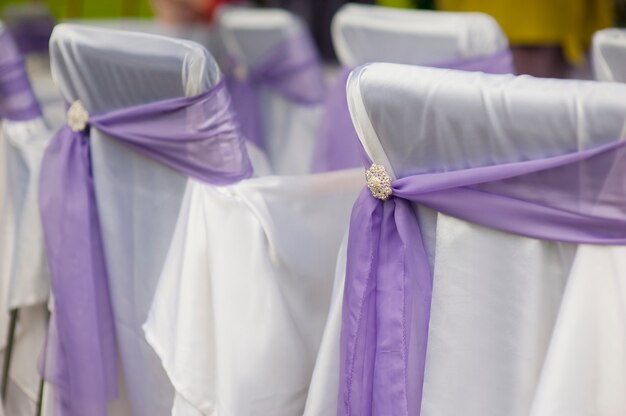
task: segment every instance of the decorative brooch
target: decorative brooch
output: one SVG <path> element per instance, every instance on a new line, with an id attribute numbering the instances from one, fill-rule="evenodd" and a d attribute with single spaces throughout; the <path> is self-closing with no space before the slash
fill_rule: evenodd
<path id="1" fill-rule="evenodd" d="M 81 102 L 78 100 L 73 102 L 67 112 L 67 123 L 74 132 L 84 131 L 87 126 L 89 119 L 89 114 Z"/>
<path id="2" fill-rule="evenodd" d="M 373 164 L 366 172 L 366 179 L 367 185 L 374 197 L 381 200 L 386 201 L 392 193 L 391 178 L 383 165 Z"/>

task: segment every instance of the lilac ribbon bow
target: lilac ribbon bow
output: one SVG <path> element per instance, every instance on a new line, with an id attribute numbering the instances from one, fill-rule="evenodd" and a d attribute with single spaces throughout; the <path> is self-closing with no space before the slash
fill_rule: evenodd
<path id="1" fill-rule="evenodd" d="M 260 118 L 259 87 L 265 87 L 293 102 L 303 105 L 312 105 L 321 104 L 323 100 L 325 87 L 323 74 L 319 56 L 308 33 L 303 32 L 289 38 L 270 52 L 262 63 L 251 68 L 247 68 L 233 59 L 232 68 L 227 78 L 227 84 L 233 100 L 233 105 L 241 123 L 243 135 L 251 142 L 265 150 L 265 143 L 263 135 L 263 125 Z"/>
<path id="2" fill-rule="evenodd" d="M 346 86 L 351 69 L 344 67 L 340 72 L 334 85 L 327 94 L 324 113 L 317 135 L 312 163 L 312 172 L 323 172 L 357 167 L 361 165 L 359 154 L 359 143 L 357 135 L 351 120 L 347 103 Z M 508 48 L 491 55 L 483 56 L 433 64 L 425 65 L 431 67 L 472 71 L 479 71 L 496 74 L 514 73 L 512 56 Z"/>
<path id="3" fill-rule="evenodd" d="M 416 203 L 462 220 L 523 236 L 545 240 L 577 243 L 626 245 L 626 188 L 623 181 L 626 174 L 626 142 L 621 141 L 590 149 L 542 159 L 438 173 L 419 174 L 392 181 L 382 165 L 373 165 L 367 172 L 368 189 L 363 190 L 354 206 L 351 218 L 342 323 L 340 383 L 338 416 L 415 416 L 420 414 L 432 289 L 432 276 L 419 225 L 411 203 Z"/>
<path id="4" fill-rule="evenodd" d="M 0 33 L 0 118 L 4 118 L 12 120 L 29 120 L 41 116 L 42 114 L 39 104 L 34 94 L 24 66 L 24 62 L 11 35 L 5 30 Z"/>
<path id="5" fill-rule="evenodd" d="M 61 128 L 48 147 L 43 160 L 40 189 L 40 205 L 46 246 L 51 272 L 54 307 L 43 371 L 45 377 L 55 384 L 55 395 L 61 416 L 107 415 L 107 401 L 116 396 L 117 357 L 114 325 L 91 167 L 89 129 L 94 128 L 138 151 L 190 177 L 216 185 L 231 184 L 251 176 L 252 170 L 245 145 L 230 105 L 230 99 L 223 82 L 208 91 L 195 97 L 171 99 L 90 116 L 78 101 L 68 111 L 68 125 Z"/>

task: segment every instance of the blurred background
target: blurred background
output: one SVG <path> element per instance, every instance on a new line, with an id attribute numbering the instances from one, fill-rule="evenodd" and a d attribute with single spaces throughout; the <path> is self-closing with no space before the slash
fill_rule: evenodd
<path id="1" fill-rule="evenodd" d="M 411 8 L 451 11 L 482 11 L 495 17 L 509 38 L 518 72 L 544 77 L 566 77 L 577 71 L 583 73 L 588 70 L 587 53 L 593 32 L 606 27 L 626 25 L 626 0 L 389 0 L 362 0 L 353 2 L 382 5 L 390 7 Z M 31 39 L 40 31 L 42 37 L 52 22 L 79 19 L 119 19 L 118 28 L 123 28 L 125 19 L 154 19 L 166 25 L 177 26 L 192 22 L 210 25 L 216 9 L 223 4 L 229 3 L 246 4 L 258 7 L 275 7 L 286 8 L 299 15 L 308 23 L 324 60 L 331 61 L 335 58 L 330 35 L 330 24 L 337 9 L 349 1 L 341 0 L 261 0 L 251 1 L 229 0 L 0 0 L 0 15 L 7 25 L 15 30 L 29 30 Z M 27 26 L 22 24 L 29 18 L 35 22 Z"/>

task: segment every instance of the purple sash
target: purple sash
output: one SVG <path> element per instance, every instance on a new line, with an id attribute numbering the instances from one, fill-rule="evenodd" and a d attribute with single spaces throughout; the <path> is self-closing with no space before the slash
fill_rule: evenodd
<path id="1" fill-rule="evenodd" d="M 8 31 L 5 30 L 0 33 L 0 118 L 4 118 L 12 120 L 29 120 L 37 117 L 41 117 L 42 113 L 38 102 L 34 94 L 24 66 L 24 62 L 11 36 Z"/>
<path id="2" fill-rule="evenodd" d="M 312 164 L 312 172 L 323 172 L 357 167 L 361 165 L 361 161 L 359 157 L 359 143 L 357 135 L 351 120 L 347 103 L 346 86 L 351 69 L 343 67 L 334 85 L 328 93 L 325 103 L 325 112 L 319 128 L 316 140 Z M 427 65 L 424 66 L 471 71 L 479 71 L 496 74 L 514 73 L 512 57 L 510 50 L 506 49 L 491 55 Z"/>
<path id="3" fill-rule="evenodd" d="M 10 5 L 5 8 L 4 12 L 5 22 L 9 31 L 12 35 L 21 54 L 40 53 L 48 54 L 49 40 L 55 24 L 54 18 L 46 6 L 44 2 L 20 2 L 23 4 Z"/>
<path id="4" fill-rule="evenodd" d="M 412 204 L 416 203 L 453 217 L 514 234 L 545 240 L 578 243 L 620 245 L 626 244 L 626 189 L 623 179 L 626 175 L 626 141 L 620 141 L 590 149 L 542 159 L 438 173 L 419 174 L 392 181 L 381 165 L 373 165 L 367 172 L 368 189 L 363 190 L 354 206 L 351 219 L 342 324 L 340 385 L 338 416 L 415 416 L 420 414 L 432 288 L 432 277 L 419 226 Z"/>
<path id="5" fill-rule="evenodd" d="M 262 63 L 252 68 L 247 68 L 233 59 L 232 69 L 227 77 L 227 85 L 232 97 L 233 105 L 240 120 L 242 132 L 245 138 L 265 150 L 265 141 L 263 135 L 264 127 L 261 121 L 258 92 L 260 87 L 266 87 L 287 99 L 302 105 L 312 105 L 321 104 L 323 100 L 325 87 L 323 74 L 319 56 L 309 35 L 304 32 L 291 37 L 271 51 Z"/>
<path id="6" fill-rule="evenodd" d="M 46 246 L 51 272 L 54 309 L 43 367 L 44 376 L 56 385 L 55 396 L 61 416 L 106 416 L 107 401 L 115 397 L 117 389 L 117 361 L 115 332 L 91 168 L 89 128 L 95 128 L 130 147 L 190 177 L 217 185 L 231 184 L 251 176 L 252 170 L 245 145 L 230 105 L 230 99 L 223 82 L 196 97 L 171 99 L 90 116 L 78 101 L 71 106 L 68 115 L 68 123 L 54 137 L 45 153 L 42 166 L 40 190 L 40 205 Z"/>

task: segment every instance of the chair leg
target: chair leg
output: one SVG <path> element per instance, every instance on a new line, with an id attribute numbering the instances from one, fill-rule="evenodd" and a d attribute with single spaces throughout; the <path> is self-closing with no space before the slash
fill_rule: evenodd
<path id="1" fill-rule="evenodd" d="M 0 387 L 1 396 L 3 400 L 6 399 L 11 360 L 12 353 L 17 321 L 18 319 L 18 308 L 10 310 L 10 322 L 9 329 L 7 335 L 6 349 L 4 358 L 3 367 L 2 379 Z"/>
<path id="2" fill-rule="evenodd" d="M 42 415 L 43 403 L 43 399 L 45 384 L 45 378 L 42 376 L 40 379 L 38 394 L 36 406 L 36 415 L 34 416 L 40 416 Z M 50 318 L 50 312 L 46 307 L 46 328 L 49 324 Z M 44 353 L 45 355 L 45 350 Z"/>
<path id="3" fill-rule="evenodd" d="M 41 378 L 40 381 L 37 400 L 36 407 L 36 415 L 34 416 L 41 416 L 42 414 L 43 402 L 43 395 L 45 382 L 44 378 Z"/>

